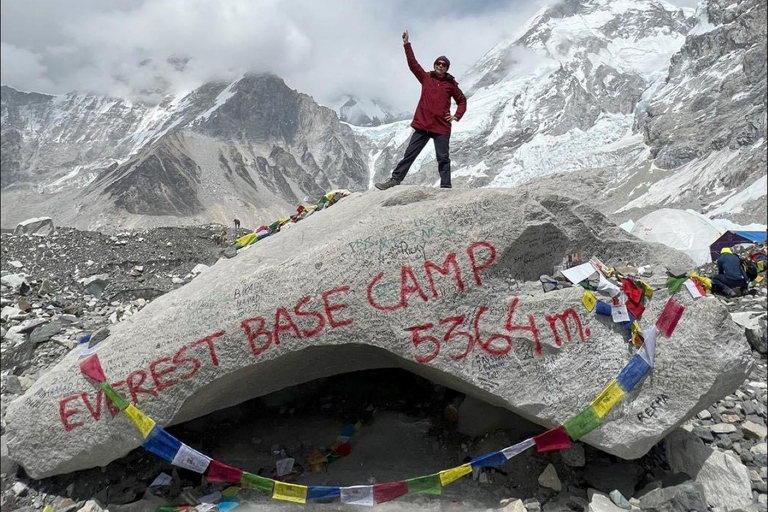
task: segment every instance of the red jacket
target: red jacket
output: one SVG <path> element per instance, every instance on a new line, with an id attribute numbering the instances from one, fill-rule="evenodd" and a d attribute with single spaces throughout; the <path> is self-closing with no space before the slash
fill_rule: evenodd
<path id="1" fill-rule="evenodd" d="M 416 60 L 410 43 L 404 45 L 407 61 L 410 69 L 422 85 L 421 95 L 411 126 L 416 129 L 442 135 L 451 135 L 451 123 L 445 119 L 445 115 L 450 113 L 451 97 L 455 100 L 458 106 L 455 117 L 460 120 L 466 110 L 466 97 L 459 88 L 453 76 L 447 73 L 441 77 L 435 72 L 426 72 Z"/>

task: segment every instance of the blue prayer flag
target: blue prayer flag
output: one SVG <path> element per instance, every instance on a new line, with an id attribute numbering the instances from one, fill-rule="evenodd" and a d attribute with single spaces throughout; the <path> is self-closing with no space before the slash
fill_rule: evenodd
<path id="1" fill-rule="evenodd" d="M 142 445 L 144 449 L 168 462 L 173 462 L 174 459 L 181 446 L 181 442 L 156 424 Z"/>
<path id="2" fill-rule="evenodd" d="M 326 501 L 340 498 L 340 487 L 322 486 L 308 486 L 306 498 L 307 501 Z"/>
<path id="3" fill-rule="evenodd" d="M 650 365 L 638 354 L 635 354 L 621 371 L 616 379 L 621 388 L 626 392 L 631 391 L 651 369 Z"/>
<path id="4" fill-rule="evenodd" d="M 345 426 L 342 430 L 340 434 L 341 436 L 350 437 L 355 434 L 355 426 L 351 424 Z"/>
<path id="5" fill-rule="evenodd" d="M 595 313 L 599 315 L 611 316 L 612 314 L 611 306 L 603 301 L 598 300 L 595 309 Z"/>
<path id="6" fill-rule="evenodd" d="M 507 458 L 505 456 L 501 451 L 497 451 L 477 457 L 471 460 L 470 463 L 473 468 L 478 467 L 503 466 L 507 462 Z"/>

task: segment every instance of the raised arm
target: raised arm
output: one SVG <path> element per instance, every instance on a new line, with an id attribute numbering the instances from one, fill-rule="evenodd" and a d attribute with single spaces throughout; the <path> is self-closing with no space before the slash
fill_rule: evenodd
<path id="1" fill-rule="evenodd" d="M 415 76 L 419 82 L 422 82 L 426 74 L 426 73 L 415 58 L 410 42 L 407 29 L 402 36 L 403 43 L 408 65 L 410 69 Z"/>

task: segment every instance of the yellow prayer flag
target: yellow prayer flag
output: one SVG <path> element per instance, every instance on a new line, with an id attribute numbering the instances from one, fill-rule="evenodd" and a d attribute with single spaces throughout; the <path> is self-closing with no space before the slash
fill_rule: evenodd
<path id="1" fill-rule="evenodd" d="M 585 290 L 582 299 L 582 303 L 589 312 L 593 311 L 597 303 L 597 298 L 590 290 Z"/>
<path id="2" fill-rule="evenodd" d="M 139 410 L 132 405 L 129 404 L 124 411 L 144 438 L 146 438 L 152 430 L 155 425 L 155 421 L 145 415 Z"/>
<path id="3" fill-rule="evenodd" d="M 647 283 L 641 280 L 637 280 L 636 283 L 638 283 L 642 288 L 646 297 L 651 298 L 653 294 L 653 288 Z"/>
<path id="4" fill-rule="evenodd" d="M 236 496 L 239 492 L 241 487 L 231 486 L 221 491 L 222 496 L 227 497 L 232 497 Z"/>
<path id="5" fill-rule="evenodd" d="M 43 510 L 43 512 L 55 512 L 55 511 L 54 507 L 50 505 L 46 505 Z"/>
<path id="6" fill-rule="evenodd" d="M 445 470 L 439 472 L 440 480 L 442 486 L 446 486 L 464 476 L 472 472 L 471 464 L 467 463 L 460 466 Z"/>
<path id="7" fill-rule="evenodd" d="M 709 278 L 702 276 L 695 272 L 689 273 L 689 277 L 699 282 L 704 288 L 707 292 L 711 292 L 712 286 L 712 282 Z"/>
<path id="8" fill-rule="evenodd" d="M 276 499 L 304 504 L 306 502 L 307 490 L 306 486 L 291 484 L 279 481 L 275 481 L 273 495 L 273 499 Z"/>
<path id="9" fill-rule="evenodd" d="M 624 396 L 624 392 L 616 380 L 612 380 L 610 384 L 604 388 L 602 392 L 598 396 L 592 403 L 592 405 L 600 418 L 603 418 L 615 405 Z"/>

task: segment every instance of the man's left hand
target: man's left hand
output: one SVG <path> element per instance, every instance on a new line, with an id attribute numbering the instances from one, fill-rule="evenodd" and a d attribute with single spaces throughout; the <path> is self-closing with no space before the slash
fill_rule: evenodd
<path id="1" fill-rule="evenodd" d="M 456 121 L 459 119 L 449 113 L 445 115 L 445 120 L 449 122 Z"/>

